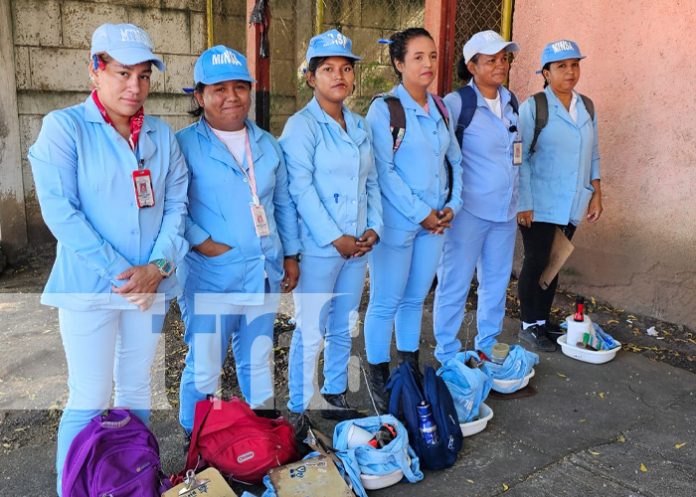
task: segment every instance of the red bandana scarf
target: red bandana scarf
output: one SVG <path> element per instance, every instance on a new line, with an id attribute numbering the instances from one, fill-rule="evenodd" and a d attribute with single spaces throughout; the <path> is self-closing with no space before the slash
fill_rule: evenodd
<path id="1" fill-rule="evenodd" d="M 144 117 L 144 110 L 142 105 L 135 114 L 130 119 L 130 135 L 128 142 L 132 150 L 135 151 L 139 136 L 143 125 Z M 96 91 L 92 91 L 92 97 L 104 120 L 109 124 L 115 128 L 113 122 L 108 115 L 104 106 L 100 101 Z"/>

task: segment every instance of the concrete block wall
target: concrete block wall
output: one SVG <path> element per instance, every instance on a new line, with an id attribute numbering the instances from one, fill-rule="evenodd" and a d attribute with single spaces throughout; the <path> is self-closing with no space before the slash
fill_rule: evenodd
<path id="1" fill-rule="evenodd" d="M 88 68 L 91 34 L 96 27 L 105 22 L 131 22 L 147 29 L 168 70 L 164 73 L 155 72 L 146 111 L 163 118 L 176 130 L 192 122 L 187 112 L 191 107 L 190 97 L 181 94 L 181 87 L 191 86 L 193 65 L 197 55 L 207 47 L 206 0 L 0 0 L 10 7 L 11 20 L 20 149 L 16 162 L 24 193 L 24 206 L 29 244 L 52 240 L 41 218 L 26 153 L 38 134 L 43 116 L 52 110 L 79 103 L 87 97 L 89 90 Z M 338 27 L 354 40 L 356 52 L 365 58 L 356 68 L 357 83 L 355 94 L 347 104 L 364 115 L 372 95 L 389 89 L 395 83 L 386 48 L 375 41 L 405 26 L 423 25 L 424 0 L 326 0 L 322 30 Z M 271 131 L 279 136 L 288 117 L 305 105 L 312 93 L 306 88 L 301 70 L 308 41 L 314 32 L 315 0 L 284 0 L 271 3 L 272 22 L 269 40 L 271 56 Z M 213 0 L 214 42 L 225 44 L 243 52 L 246 48 L 246 0 Z"/>
<path id="2" fill-rule="evenodd" d="M 422 26 L 424 21 L 424 0 L 324 0 L 323 31 L 336 27 L 353 40 L 355 53 L 364 58 L 356 67 L 356 91 L 347 103 L 350 108 L 364 115 L 373 95 L 388 90 L 397 82 L 390 64 L 387 47 L 377 43 L 378 38 L 388 37 L 392 32 L 411 26 Z M 311 92 L 305 85 L 302 71 L 307 45 L 314 33 L 315 13 L 313 0 L 294 0 L 294 2 L 274 2 L 271 6 L 272 23 L 270 35 L 271 65 L 271 131 L 278 136 L 288 117 L 307 103 L 311 97 Z"/>
<path id="3" fill-rule="evenodd" d="M 11 4 L 21 151 L 21 161 L 29 243 L 51 240 L 51 236 L 41 218 L 26 153 L 38 134 L 43 116 L 52 110 L 79 103 L 87 97 L 89 90 L 88 67 L 91 35 L 95 28 L 105 22 L 130 22 L 147 30 L 154 42 L 156 50 L 168 66 L 165 73 L 154 72 L 150 96 L 146 104 L 146 112 L 163 118 L 176 130 L 192 122 L 187 113 L 191 107 L 191 98 L 181 93 L 181 88 L 191 86 L 195 58 L 207 47 L 206 0 L 12 0 Z M 245 0 L 214 0 L 215 41 L 231 45 L 245 51 Z"/>
<path id="4" fill-rule="evenodd" d="M 390 62 L 387 46 L 376 42 L 381 38 L 388 38 L 393 32 L 411 27 L 424 26 L 424 0 L 331 0 L 325 8 L 323 30 L 338 26 L 353 42 L 354 53 L 364 58 L 356 67 L 356 90 L 348 105 L 354 110 L 364 115 L 367 111 L 370 101 L 375 94 L 387 91 L 396 84 L 397 80 Z"/>

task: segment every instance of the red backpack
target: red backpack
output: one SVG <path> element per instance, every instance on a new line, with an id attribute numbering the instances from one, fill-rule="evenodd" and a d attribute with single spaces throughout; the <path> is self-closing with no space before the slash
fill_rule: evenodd
<path id="1" fill-rule="evenodd" d="M 195 408 L 194 425 L 185 468 L 197 470 L 201 462 L 213 467 L 236 480 L 251 483 L 259 483 L 270 468 L 279 466 L 298 460 L 300 456 L 296 448 L 293 429 L 289 422 L 283 418 L 269 419 L 257 416 L 247 404 L 238 398 L 233 398 L 229 401 L 212 398 L 198 402 Z"/>

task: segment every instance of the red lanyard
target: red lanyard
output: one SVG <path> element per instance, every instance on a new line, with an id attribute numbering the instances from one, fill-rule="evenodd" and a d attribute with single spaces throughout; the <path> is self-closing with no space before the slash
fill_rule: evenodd
<path id="1" fill-rule="evenodd" d="M 143 125 L 144 117 L 144 110 L 141 106 L 136 113 L 129 119 L 130 129 L 130 136 L 128 140 L 129 145 L 133 151 L 135 151 L 139 136 Z M 108 115 L 104 106 L 100 101 L 96 91 L 92 91 L 92 97 L 104 120 L 108 124 L 116 128 L 113 122 Z"/>

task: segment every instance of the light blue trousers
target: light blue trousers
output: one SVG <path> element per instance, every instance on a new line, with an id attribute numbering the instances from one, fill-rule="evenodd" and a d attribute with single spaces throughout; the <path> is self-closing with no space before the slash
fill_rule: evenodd
<path id="1" fill-rule="evenodd" d="M 347 391 L 348 369 L 351 347 L 351 332 L 357 323 L 359 306 L 365 279 L 367 261 L 365 257 L 345 259 L 339 256 L 331 257 L 305 256 L 301 260 L 299 284 L 294 292 L 296 327 L 292 337 L 289 358 L 289 397 L 288 408 L 291 412 L 301 412 L 309 407 L 315 390 L 317 364 L 320 348 L 324 344 L 324 383 L 320 393 L 337 394 Z"/>
<path id="2" fill-rule="evenodd" d="M 419 349 L 423 303 L 433 282 L 440 256 L 444 239 L 442 235 L 435 235 L 425 230 L 407 231 L 385 227 L 380 243 L 369 253 L 370 287 L 370 297 L 364 327 L 366 349 L 368 362 L 374 364 L 390 361 L 390 352 L 393 326 L 395 327 L 397 350 L 411 352 Z"/>
<path id="3" fill-rule="evenodd" d="M 189 433 L 193 430 L 195 406 L 198 401 L 218 392 L 221 373 L 231 340 L 239 387 L 247 403 L 253 408 L 273 408 L 274 389 L 272 364 L 273 326 L 280 298 L 279 294 L 266 293 L 263 305 L 245 306 L 207 300 L 206 303 L 195 301 L 195 295 L 185 293 L 182 305 L 182 317 L 186 327 L 185 340 L 189 347 L 180 384 L 180 407 L 179 418 L 181 426 Z M 205 299 L 210 297 L 205 294 L 197 294 Z"/>
<path id="4" fill-rule="evenodd" d="M 504 222 L 494 222 L 481 219 L 462 209 L 455 218 L 451 228 L 446 232 L 442 259 L 437 272 L 438 280 L 434 305 L 434 333 L 436 341 L 435 357 L 443 363 L 460 351 L 461 345 L 458 335 L 465 313 L 466 302 L 475 268 L 478 282 L 477 333 L 475 340 L 475 348 L 489 354 L 502 328 L 505 311 L 506 294 L 511 274 L 516 234 L 515 219 Z"/>
<path id="5" fill-rule="evenodd" d="M 61 335 L 67 361 L 69 397 L 58 427 L 56 465 L 58 495 L 62 494 L 61 486 L 64 461 L 73 439 L 93 418 L 111 405 L 112 390 L 114 397 L 114 406 L 130 409 L 145 422 L 149 422 L 151 399 L 151 381 L 150 372 L 168 305 L 155 304 L 150 311 L 106 309 L 83 311 L 59 309 L 59 320 Z"/>

